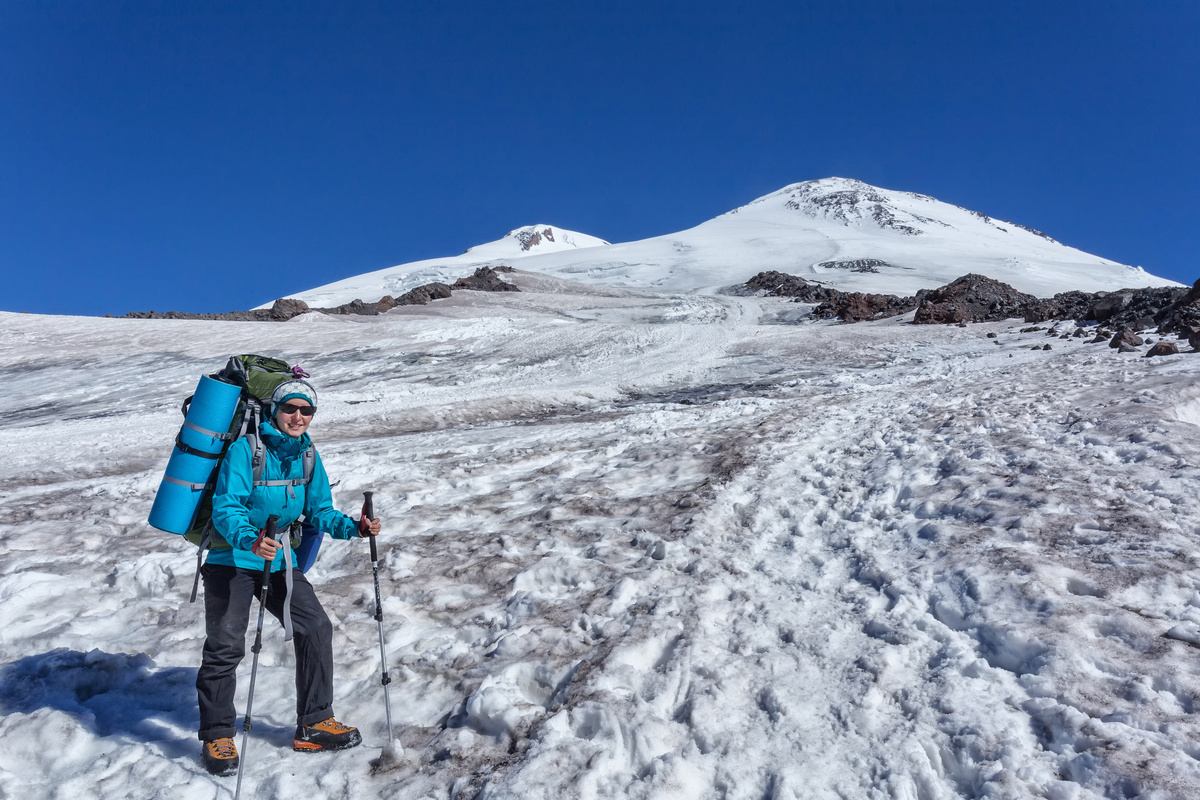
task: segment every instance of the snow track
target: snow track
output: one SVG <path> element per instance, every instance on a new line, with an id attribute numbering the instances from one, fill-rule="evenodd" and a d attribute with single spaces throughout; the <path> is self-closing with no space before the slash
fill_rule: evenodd
<path id="1" fill-rule="evenodd" d="M 1200 731 L 1193 717 L 1200 686 L 1194 647 L 1200 646 L 1200 478 L 1194 355 L 1145 360 L 1000 324 L 967 328 L 759 324 L 796 308 L 779 300 L 600 291 L 529 278 L 521 295 L 457 294 L 449 301 L 366 320 L 300 319 L 284 326 L 3 317 L 0 368 L 12 389 L 0 403 L 0 736 L 0 797 L 228 797 L 198 766 L 192 681 L 203 634 L 200 607 L 187 605 L 195 551 L 143 523 L 178 419 L 175 402 L 230 352 L 279 351 L 313 371 L 324 398 L 312 432 L 335 481 L 335 502 L 349 512 L 371 488 L 384 521 L 384 609 L 394 714 L 407 755 L 396 764 L 370 763 L 385 737 L 370 572 L 362 543 L 328 542 L 310 576 L 335 623 L 338 717 L 364 728 L 364 749 L 309 760 L 289 752 L 292 654 L 270 629 L 260 670 L 249 788 L 253 797 L 556 798 L 1191 798 L 1200 793 Z"/>

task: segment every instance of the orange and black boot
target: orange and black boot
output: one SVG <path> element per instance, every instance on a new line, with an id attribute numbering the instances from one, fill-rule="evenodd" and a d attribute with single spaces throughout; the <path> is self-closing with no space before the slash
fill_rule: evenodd
<path id="1" fill-rule="evenodd" d="M 310 726 L 300 726 L 296 728 L 293 745 L 293 750 L 305 752 L 312 751 L 334 751 L 348 749 L 361 744 L 361 737 L 358 729 L 343 725 L 331 717 Z"/>
<path id="2" fill-rule="evenodd" d="M 239 758 L 233 738 L 219 738 L 213 740 L 205 741 L 202 746 L 202 761 L 205 768 L 209 773 L 218 776 L 229 776 L 237 773 L 239 765 Z"/>

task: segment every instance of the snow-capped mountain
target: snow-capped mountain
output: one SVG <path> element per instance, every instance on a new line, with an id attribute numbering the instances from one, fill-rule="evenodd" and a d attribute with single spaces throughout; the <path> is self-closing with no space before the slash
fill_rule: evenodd
<path id="1" fill-rule="evenodd" d="M 433 282 L 451 283 L 482 265 L 507 264 L 517 259 L 525 260 L 552 255 L 572 254 L 586 248 L 591 249 L 609 245 L 604 239 L 546 224 L 537 224 L 514 229 L 498 240 L 474 246 L 458 256 L 418 261 L 359 275 L 294 295 L 315 307 L 334 306 L 356 299 L 376 300 L 385 295 L 397 296 L 417 286 Z"/>
<path id="2" fill-rule="evenodd" d="M 520 268 L 584 282 L 668 292 L 709 291 L 741 283 L 762 270 L 777 270 L 822 281 L 840 289 L 906 295 L 945 284 L 969 272 L 984 274 L 1040 297 L 1070 290 L 1096 291 L 1176 284 L 1131 267 L 1063 245 L 1044 233 L 915 193 L 886 190 L 853 179 L 830 178 L 793 184 L 683 232 L 612 245 L 594 237 L 541 225 L 517 229 L 499 241 L 475 247 L 460 256 L 409 263 L 361 275 L 293 295 L 315 306 L 332 306 L 359 298 L 372 301 L 386 294 L 397 295 L 425 282 L 453 280 L 477 268 L 522 258 Z"/>
<path id="3" fill-rule="evenodd" d="M 588 235 L 567 230 L 544 224 L 539 224 L 515 229 L 499 240 L 469 248 L 465 253 L 477 258 L 515 258 L 608 245 L 607 241 Z"/>

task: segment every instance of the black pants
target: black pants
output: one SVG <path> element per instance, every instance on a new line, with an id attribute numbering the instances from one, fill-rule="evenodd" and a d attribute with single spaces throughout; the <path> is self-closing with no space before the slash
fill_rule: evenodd
<path id="1" fill-rule="evenodd" d="M 206 633 L 202 663 L 196 679 L 200 714 L 199 738 L 204 741 L 235 736 L 235 708 L 236 670 L 246 651 L 246 631 L 262 573 L 224 565 L 205 564 L 202 569 L 205 591 Z M 291 605 L 296 663 L 297 725 L 311 725 L 333 716 L 332 703 L 332 626 L 308 581 L 299 569 L 294 569 Z M 286 590 L 284 570 L 271 573 L 266 608 L 273 616 L 281 621 Z"/>

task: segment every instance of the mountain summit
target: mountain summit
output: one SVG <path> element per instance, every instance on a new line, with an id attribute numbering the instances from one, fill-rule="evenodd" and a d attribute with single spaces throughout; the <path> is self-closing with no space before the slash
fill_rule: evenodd
<path id="1" fill-rule="evenodd" d="M 1040 231 L 916 193 L 883 189 L 857 180 L 835 177 L 792 184 L 688 230 L 632 242 L 611 244 L 592 236 L 543 225 L 518 228 L 499 240 L 472 248 L 460 256 L 409 263 L 355 277 L 295 295 L 314 306 L 334 306 L 357 298 L 372 300 L 386 294 L 395 296 L 431 280 L 450 282 L 478 268 L 520 259 L 520 268 L 588 283 L 671 292 L 712 291 L 744 282 L 759 271 L 774 270 L 824 282 L 840 290 L 905 295 L 944 285 L 967 273 L 981 274 L 1042 298 L 1073 289 L 1093 292 L 1176 284 L 1143 271 L 1066 246 Z"/>
<path id="2" fill-rule="evenodd" d="M 607 245 L 609 242 L 592 236 L 544 224 L 538 224 L 515 229 L 506 234 L 502 239 L 469 248 L 464 254 L 480 258 L 511 258 Z"/>

